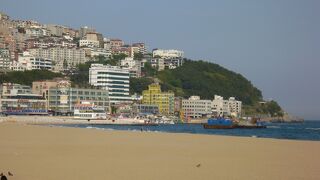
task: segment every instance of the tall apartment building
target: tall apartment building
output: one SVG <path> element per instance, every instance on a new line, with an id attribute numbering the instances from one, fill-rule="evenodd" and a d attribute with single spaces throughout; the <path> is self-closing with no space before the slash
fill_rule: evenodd
<path id="1" fill-rule="evenodd" d="M 57 114 L 72 114 L 74 110 L 74 106 L 81 101 L 85 101 L 90 102 L 102 107 L 106 110 L 108 110 L 109 106 L 108 94 L 107 90 L 101 89 L 90 89 L 78 88 L 62 87 L 59 87 L 55 88 L 50 88 L 48 92 L 48 98 L 47 100 L 49 105 L 48 109 L 52 110 L 53 111 Z"/>
<path id="2" fill-rule="evenodd" d="M 18 71 L 33 70 L 37 69 L 52 70 L 52 63 L 51 59 L 39 57 L 36 57 L 30 54 L 30 53 L 26 51 L 18 55 L 18 61 L 12 61 L 10 64 L 10 69 L 14 71 Z"/>
<path id="3" fill-rule="evenodd" d="M 6 71 L 10 70 L 10 64 L 11 62 L 10 57 L 10 53 L 8 49 L 0 49 L 0 71 Z"/>
<path id="4" fill-rule="evenodd" d="M 145 104 L 157 105 L 159 108 L 159 112 L 164 115 L 173 115 L 174 113 L 174 108 L 175 104 L 174 99 L 174 93 L 170 91 L 168 92 L 161 92 L 161 88 L 159 84 L 152 84 L 148 86 L 148 90 L 144 90 L 142 94 L 143 94 L 143 98 L 142 103 Z"/>
<path id="5" fill-rule="evenodd" d="M 76 48 L 58 47 L 51 47 L 49 48 L 35 48 L 29 49 L 30 54 L 31 54 L 36 57 L 39 57 L 51 59 L 53 63 L 53 70 L 56 71 L 62 71 L 66 68 L 72 68 L 81 63 L 86 63 L 85 52 L 83 49 Z"/>
<path id="6" fill-rule="evenodd" d="M 92 58 L 95 57 L 100 56 L 107 57 L 111 57 L 111 51 L 107 49 L 101 48 L 99 48 L 85 47 L 81 49 L 85 50 L 86 57 Z"/>
<path id="7" fill-rule="evenodd" d="M 123 102 L 131 102 L 131 98 L 129 94 L 129 71 L 118 66 L 114 66 L 98 64 L 92 64 L 89 70 L 89 84 L 90 84 L 94 86 L 104 88 L 102 89 L 107 89 L 108 91 L 109 98 L 111 103 L 115 104 Z"/>
<path id="8" fill-rule="evenodd" d="M 186 118 L 196 118 L 207 117 L 211 115 L 212 114 L 212 110 L 211 105 L 212 107 L 212 101 L 210 100 L 201 100 L 199 96 L 192 96 L 188 99 L 186 99 L 182 100 L 182 108 L 183 116 Z"/>

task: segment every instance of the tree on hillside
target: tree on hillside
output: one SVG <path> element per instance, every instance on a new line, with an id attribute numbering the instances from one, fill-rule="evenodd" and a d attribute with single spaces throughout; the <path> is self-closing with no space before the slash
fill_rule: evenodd
<path id="1" fill-rule="evenodd" d="M 128 56 L 126 54 L 122 53 L 120 54 L 116 54 L 112 55 L 112 59 L 118 61 L 126 58 Z"/>
<path id="2" fill-rule="evenodd" d="M 141 77 L 143 78 L 130 78 L 130 94 L 139 93 L 137 94 L 142 94 L 143 89 L 144 90 L 147 90 L 148 89 L 148 85 L 152 84 L 153 83 L 153 79 L 151 78 Z"/>
<path id="3" fill-rule="evenodd" d="M 144 65 L 143 69 L 142 67 L 142 72 L 145 76 L 150 77 L 155 77 L 157 74 L 157 70 L 151 66 L 152 65 L 148 62 L 147 61 Z"/>
<path id="4" fill-rule="evenodd" d="M 0 83 L 8 82 L 21 84 L 24 85 L 32 85 L 32 83 L 33 81 L 44 80 L 52 79 L 58 77 L 62 77 L 64 76 L 60 73 L 56 73 L 46 70 L 32 70 L 28 71 L 15 71 L 9 72 L 5 74 L 0 74 Z"/>
<path id="5" fill-rule="evenodd" d="M 134 53 L 134 60 L 142 60 L 144 56 L 143 55 L 141 52 L 137 52 L 139 53 Z"/>

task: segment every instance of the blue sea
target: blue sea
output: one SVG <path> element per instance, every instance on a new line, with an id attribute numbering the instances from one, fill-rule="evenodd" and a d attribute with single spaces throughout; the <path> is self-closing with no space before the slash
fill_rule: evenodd
<path id="1" fill-rule="evenodd" d="M 178 124 L 170 125 L 148 126 L 140 126 L 118 125 L 63 125 L 63 126 L 83 128 L 89 128 L 105 130 L 116 130 L 137 131 L 141 131 L 141 128 L 145 132 L 156 132 L 179 133 L 202 134 L 216 135 L 237 136 L 253 137 L 270 138 L 282 139 L 301 140 L 307 140 L 320 141 L 320 121 L 306 121 L 302 123 L 268 123 L 266 129 L 204 129 L 202 125 L 198 124 Z"/>

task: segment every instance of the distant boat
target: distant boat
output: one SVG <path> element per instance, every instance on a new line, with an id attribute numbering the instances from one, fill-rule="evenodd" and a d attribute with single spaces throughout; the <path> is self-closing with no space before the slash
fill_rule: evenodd
<path id="1" fill-rule="evenodd" d="M 203 124 L 203 127 L 206 129 L 232 129 L 236 128 L 236 125 L 231 121 L 233 120 L 222 118 L 209 118 L 206 124 Z"/>
<path id="2" fill-rule="evenodd" d="M 218 118 L 209 118 L 206 124 L 205 124 L 202 126 L 206 129 L 236 129 L 234 128 L 243 129 L 259 129 L 266 128 L 266 127 L 262 122 L 248 123 L 236 123 L 231 120 L 232 119 Z"/>
<path id="3" fill-rule="evenodd" d="M 266 128 L 266 127 L 265 123 L 260 121 L 260 119 L 254 118 L 249 121 L 241 121 L 236 124 L 236 128 L 245 129 L 261 129 Z"/>

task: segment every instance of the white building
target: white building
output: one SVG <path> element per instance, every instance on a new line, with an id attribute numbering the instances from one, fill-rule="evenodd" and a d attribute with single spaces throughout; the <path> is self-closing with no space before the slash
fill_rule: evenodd
<path id="1" fill-rule="evenodd" d="M 30 37 L 34 37 L 47 36 L 49 35 L 49 31 L 47 29 L 38 27 L 33 27 L 25 29 L 26 35 L 26 36 Z"/>
<path id="2" fill-rule="evenodd" d="M 228 102 L 229 104 L 229 111 L 231 116 L 235 116 L 236 117 L 241 116 L 242 110 L 241 112 L 242 108 L 242 103 L 241 101 L 237 101 L 235 98 L 236 97 L 230 97 Z"/>
<path id="3" fill-rule="evenodd" d="M 85 50 L 86 54 L 87 57 L 91 58 L 99 56 L 107 57 L 111 57 L 111 51 L 103 48 L 94 48 L 84 47 L 86 48 L 81 48 Z"/>
<path id="4" fill-rule="evenodd" d="M 103 88 L 108 90 L 109 98 L 111 103 L 131 102 L 131 98 L 129 94 L 129 71 L 125 69 L 123 69 L 118 66 L 114 66 L 98 64 L 92 64 L 89 70 L 89 84 L 90 84 L 94 86 Z"/>
<path id="5" fill-rule="evenodd" d="M 185 118 L 198 118 L 211 116 L 212 112 L 211 108 L 212 104 L 212 101 L 210 100 L 201 100 L 199 96 L 192 96 L 188 99 L 186 99 L 182 100 L 182 110 L 184 114 L 183 114 Z"/>
<path id="6" fill-rule="evenodd" d="M 10 55 L 10 51 L 7 49 L 0 49 L 0 71 L 6 71 L 10 69 L 10 62 L 11 64 Z"/>
<path id="7" fill-rule="evenodd" d="M 164 59 L 164 66 L 169 69 L 174 69 L 178 67 L 182 66 L 183 62 L 183 58 L 171 58 L 169 59 Z"/>
<path id="8" fill-rule="evenodd" d="M 35 48 L 29 49 L 30 54 L 31 54 L 36 57 L 51 59 L 54 65 L 53 66 L 53 70 L 56 71 L 62 71 L 66 68 L 77 67 L 75 66 L 81 63 L 86 63 L 85 52 L 83 49 L 76 48 L 58 47 L 51 47 L 49 48 Z M 63 67 L 66 65 L 68 67 Z"/>
<path id="9" fill-rule="evenodd" d="M 128 69 L 130 76 L 131 77 L 136 77 L 134 78 L 141 77 L 141 62 L 133 59 L 134 58 L 128 57 L 127 56 L 124 60 L 120 60 L 120 66 L 124 69 Z"/>
<path id="10" fill-rule="evenodd" d="M 175 50 L 169 50 L 155 49 L 157 50 L 153 50 L 153 57 L 160 57 L 165 59 L 176 58 L 182 58 L 184 57 L 184 53 L 183 51 Z"/>
<path id="11" fill-rule="evenodd" d="M 164 59 L 160 58 L 151 58 L 150 61 L 150 63 L 152 67 L 158 69 L 156 70 L 161 71 L 165 69 L 165 66 Z"/>
<path id="12" fill-rule="evenodd" d="M 83 39 L 79 41 L 79 46 L 82 47 L 86 47 L 99 48 L 100 44 L 100 42 L 95 40 L 89 40 Z"/>
<path id="13" fill-rule="evenodd" d="M 233 116 L 237 117 L 241 116 L 242 101 L 236 101 L 234 97 L 230 97 L 229 100 L 224 100 L 222 96 L 215 95 L 214 99 L 212 102 L 212 111 L 213 115 L 218 116 Z"/>
<path id="14" fill-rule="evenodd" d="M 39 69 L 52 70 L 52 63 L 51 59 L 38 57 L 33 56 L 28 52 L 26 51 L 19 55 L 18 60 L 19 61 L 12 61 L 10 65 L 10 69 L 14 71 L 19 71 L 32 70 Z"/>

